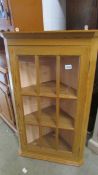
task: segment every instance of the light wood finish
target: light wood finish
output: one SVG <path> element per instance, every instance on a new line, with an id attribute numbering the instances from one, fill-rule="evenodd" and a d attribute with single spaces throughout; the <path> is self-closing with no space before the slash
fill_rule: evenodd
<path id="1" fill-rule="evenodd" d="M 42 95 L 46 96 L 51 97 L 56 97 L 56 83 L 55 81 L 51 81 L 49 82 L 41 83 L 40 86 L 40 96 L 44 96 Z M 61 87 L 60 92 L 60 96 L 61 98 L 65 98 L 65 97 L 69 99 L 77 99 L 76 92 L 77 91 L 72 88 L 69 88 L 69 87 L 63 84 L 60 84 L 60 89 Z M 37 96 L 37 92 L 35 84 L 34 86 L 30 86 L 24 87 L 21 89 L 21 94 L 26 96 L 30 95 L 33 96 Z"/>
<path id="2" fill-rule="evenodd" d="M 50 106 L 52 107 L 48 107 L 42 110 L 41 113 L 41 117 L 42 115 L 41 120 L 41 126 L 43 126 L 55 128 L 56 126 L 55 118 L 56 112 L 56 110 L 54 106 Z M 58 128 L 60 128 L 72 130 L 74 129 L 74 124 L 72 123 L 74 123 L 72 118 L 67 114 L 65 114 L 61 109 L 59 116 L 60 114 L 59 118 L 60 117 L 59 119 Z M 25 121 L 27 125 L 33 125 L 37 126 L 39 125 L 37 117 L 38 113 L 38 111 L 34 112 L 30 114 L 25 115 Z"/>
<path id="3" fill-rule="evenodd" d="M 93 86 L 94 74 L 97 55 L 98 35 L 98 31 L 56 31 L 58 32 L 30 33 L 5 33 L 0 35 L 5 38 L 6 47 L 6 51 L 9 64 L 9 70 L 11 71 L 10 78 L 11 83 L 13 91 L 12 92 L 15 102 L 15 107 L 17 119 L 19 134 L 21 155 L 29 157 L 69 164 L 80 165 L 83 161 L 83 153 L 85 142 L 90 105 Z"/>
<path id="4" fill-rule="evenodd" d="M 17 27 L 21 30 L 19 31 L 42 31 L 43 29 L 43 22 L 42 5 L 42 1 L 40 0 L 25 0 L 25 1 L 23 0 L 16 2 L 16 0 L 9 0 L 9 4 L 10 6 L 11 12 L 14 28 Z M 22 16 L 21 14 L 22 12 Z"/>
<path id="5" fill-rule="evenodd" d="M 90 119 L 85 116 L 89 116 L 90 111 L 90 107 L 92 98 L 92 93 L 90 92 L 93 92 L 94 76 L 95 74 L 96 63 L 98 51 L 98 43 L 97 39 L 98 38 L 92 40 L 92 42 L 91 48 L 92 48 L 89 53 L 90 60 L 89 63 L 89 71 L 87 84 L 87 88 L 86 99 L 87 99 L 85 105 L 86 106 L 84 110 L 84 121 L 82 125 L 82 130 L 84 127 L 83 134 L 83 138 L 84 139 L 80 138 L 81 144 L 79 152 L 80 156 L 82 157 L 83 146 L 85 142 L 85 135 L 87 131 L 87 126 L 89 125 L 85 125 L 88 123 L 88 119 Z"/>

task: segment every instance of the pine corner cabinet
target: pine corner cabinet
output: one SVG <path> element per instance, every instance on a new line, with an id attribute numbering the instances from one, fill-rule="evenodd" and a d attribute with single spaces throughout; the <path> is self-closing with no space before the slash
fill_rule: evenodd
<path id="1" fill-rule="evenodd" d="M 6 47 L 6 55 L 9 67 L 11 87 L 16 114 L 19 134 L 20 150 L 20 155 L 32 158 L 41 159 L 61 163 L 75 165 L 81 165 L 83 162 L 83 154 L 86 136 L 89 113 L 92 93 L 95 69 L 96 65 L 98 38 L 98 31 L 65 31 L 49 32 L 27 33 L 14 33 L 16 32 L 8 33 L 10 32 L 1 34 L 4 39 Z"/>

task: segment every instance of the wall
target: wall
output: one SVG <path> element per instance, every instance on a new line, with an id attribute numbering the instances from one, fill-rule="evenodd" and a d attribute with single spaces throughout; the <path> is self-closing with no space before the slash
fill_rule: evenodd
<path id="1" fill-rule="evenodd" d="M 44 26 L 44 30 L 61 30 L 66 29 L 66 0 L 42 0 L 43 8 L 43 14 Z"/>

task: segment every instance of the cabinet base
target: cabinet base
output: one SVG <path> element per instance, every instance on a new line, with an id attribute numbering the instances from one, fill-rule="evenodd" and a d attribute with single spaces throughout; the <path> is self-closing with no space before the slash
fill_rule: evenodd
<path id="1" fill-rule="evenodd" d="M 52 162 L 63 164 L 73 166 L 79 166 L 83 165 L 84 161 L 82 160 L 78 161 L 70 160 L 66 160 L 63 158 L 58 158 L 60 157 L 57 158 L 53 157 L 50 155 L 51 156 L 47 155 L 45 155 L 29 152 L 23 152 L 19 151 L 19 155 L 25 157 L 35 159 L 47 161 Z"/>

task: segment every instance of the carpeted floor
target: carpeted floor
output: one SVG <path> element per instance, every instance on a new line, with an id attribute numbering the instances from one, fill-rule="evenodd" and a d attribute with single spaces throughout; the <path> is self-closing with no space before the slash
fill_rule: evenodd
<path id="1" fill-rule="evenodd" d="M 20 175 L 24 174 L 22 171 L 23 167 L 27 169 L 27 175 L 98 175 L 98 155 L 96 155 L 93 153 L 87 148 L 85 148 L 85 163 L 81 167 L 77 167 L 69 166 L 53 163 L 46 161 L 35 160 L 26 158 L 19 157 L 18 154 L 18 142 L 17 138 L 4 122 L 0 119 L 0 175 Z"/>

